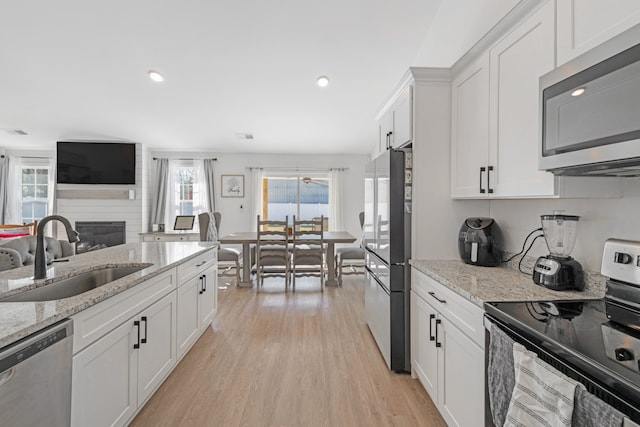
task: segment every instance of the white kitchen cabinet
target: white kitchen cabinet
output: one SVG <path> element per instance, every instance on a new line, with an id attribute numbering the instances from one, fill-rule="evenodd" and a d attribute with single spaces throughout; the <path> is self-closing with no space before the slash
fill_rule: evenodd
<path id="1" fill-rule="evenodd" d="M 173 291 L 74 356 L 73 362 L 72 409 L 72 426 L 101 426 L 124 425 L 155 390 L 168 374 L 176 363 L 175 342 L 175 327 L 176 297 Z"/>
<path id="2" fill-rule="evenodd" d="M 559 66 L 607 40 L 640 23 L 640 0 L 612 0 L 608 1 L 596 0 L 560 0 L 556 2 L 557 16 L 557 61 Z"/>
<path id="3" fill-rule="evenodd" d="M 122 426 L 133 416 L 137 408 L 137 383 L 131 379 L 137 377 L 137 354 L 131 350 L 137 339 L 133 322 L 126 322 L 80 353 L 74 356 L 73 361 L 72 392 L 72 408 L 71 425 L 76 427 L 93 426 Z"/>
<path id="4" fill-rule="evenodd" d="M 475 59 L 456 72 L 452 84 L 451 193 L 452 198 L 485 199 L 510 198 L 605 197 L 621 197 L 620 179 L 584 177 L 556 177 L 551 173 L 538 170 L 539 130 L 539 78 L 555 68 L 555 1 L 549 1 L 480 52 L 475 54 Z"/>
<path id="5" fill-rule="evenodd" d="M 204 257 L 194 258 L 191 262 L 193 268 L 186 270 L 178 269 L 179 282 L 177 292 L 177 349 L 178 359 L 182 358 L 205 330 L 211 322 L 217 310 L 217 252 L 213 251 Z"/>
<path id="6" fill-rule="evenodd" d="M 151 306 L 140 314 L 139 321 L 141 340 L 138 350 L 138 371 L 137 380 L 138 401 L 140 405 L 146 401 L 171 371 L 176 363 L 176 296 L 173 292 Z"/>
<path id="7" fill-rule="evenodd" d="M 553 173 L 538 170 L 539 85 L 538 78 L 555 68 L 555 57 L 554 53 L 555 39 L 554 2 L 550 1 L 490 49 L 490 88 L 489 115 L 490 119 L 489 132 L 489 167 L 493 167 L 492 171 L 487 171 L 488 192 L 496 197 L 527 196 L 555 196 L 554 179 Z"/>
<path id="8" fill-rule="evenodd" d="M 484 331 L 482 323 L 483 310 L 420 272 L 412 269 L 412 290 L 411 295 L 412 327 L 412 375 L 418 378 L 449 426 L 463 426 L 478 425 L 479 420 L 484 420 Z"/>
<path id="9" fill-rule="evenodd" d="M 451 154 L 452 168 L 451 191 L 453 197 L 471 197 L 475 198 L 488 195 L 486 185 L 489 147 L 489 55 L 485 53 L 452 81 L 452 119 Z"/>
<path id="10" fill-rule="evenodd" d="M 377 146 L 374 149 L 372 156 L 374 158 L 381 154 L 389 148 L 396 148 L 401 146 L 412 140 L 413 134 L 413 107 L 412 86 L 408 85 L 396 94 L 378 116 L 378 128 L 379 138 Z"/>

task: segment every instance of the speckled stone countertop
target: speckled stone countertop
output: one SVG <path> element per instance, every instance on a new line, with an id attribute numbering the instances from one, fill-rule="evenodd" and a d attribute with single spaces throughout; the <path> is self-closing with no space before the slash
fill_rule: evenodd
<path id="1" fill-rule="evenodd" d="M 526 275 L 511 267 L 481 267 L 469 265 L 460 260 L 414 260 L 409 261 L 413 267 L 472 302 L 481 307 L 486 302 L 560 300 L 593 299 L 601 299 L 604 295 L 604 282 L 598 283 L 602 277 L 594 273 L 585 274 L 587 285 L 584 291 L 554 291 L 535 284 L 530 275 Z"/>
<path id="2" fill-rule="evenodd" d="M 209 242 L 149 242 L 147 243 L 132 243 L 116 246 L 69 257 L 69 261 L 56 263 L 48 267 L 46 279 L 33 281 L 33 265 L 0 273 L 0 298 L 6 297 L 84 272 L 106 267 L 121 266 L 127 267 L 144 266 L 144 269 L 79 295 L 58 300 L 38 302 L 0 302 L 0 348 L 56 322 L 66 318 L 174 267 L 204 252 L 217 247 L 217 243 Z"/>

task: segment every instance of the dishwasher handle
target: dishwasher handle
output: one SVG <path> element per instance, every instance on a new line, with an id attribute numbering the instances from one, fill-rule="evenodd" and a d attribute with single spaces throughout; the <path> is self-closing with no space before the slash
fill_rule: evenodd
<path id="1" fill-rule="evenodd" d="M 73 334 L 72 320 L 66 319 L 28 336 L 8 347 L 4 351 L 0 352 L 0 372 L 3 372 L 30 358 L 57 343 L 71 337 Z M 9 378 L 4 378 L 5 382 Z"/>

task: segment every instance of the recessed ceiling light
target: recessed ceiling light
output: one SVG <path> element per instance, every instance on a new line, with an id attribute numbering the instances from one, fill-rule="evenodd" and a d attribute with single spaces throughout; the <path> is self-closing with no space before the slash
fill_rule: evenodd
<path id="1" fill-rule="evenodd" d="M 148 73 L 149 78 L 154 81 L 156 82 L 160 82 L 164 81 L 164 77 L 158 72 L 153 70 L 149 70 Z"/>
<path id="2" fill-rule="evenodd" d="M 328 86 L 329 82 L 329 78 L 325 76 L 321 76 L 317 78 L 317 85 L 321 87 L 325 87 Z"/>
<path id="3" fill-rule="evenodd" d="M 585 87 L 581 87 L 579 88 L 578 88 L 573 91 L 572 90 L 571 96 L 576 97 L 581 95 L 585 93 L 586 92 L 586 88 Z"/>

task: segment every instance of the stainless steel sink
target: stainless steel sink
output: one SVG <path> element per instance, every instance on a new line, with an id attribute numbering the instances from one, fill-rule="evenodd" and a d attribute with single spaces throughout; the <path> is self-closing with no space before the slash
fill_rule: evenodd
<path id="1" fill-rule="evenodd" d="M 81 294 L 113 281 L 134 273 L 148 267 L 150 265 L 146 265 L 127 267 L 107 267 L 82 273 L 72 277 L 53 282 L 38 288 L 27 291 L 8 297 L 0 299 L 0 302 L 17 302 L 46 301 L 66 298 Z"/>

